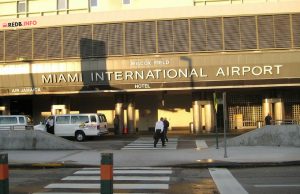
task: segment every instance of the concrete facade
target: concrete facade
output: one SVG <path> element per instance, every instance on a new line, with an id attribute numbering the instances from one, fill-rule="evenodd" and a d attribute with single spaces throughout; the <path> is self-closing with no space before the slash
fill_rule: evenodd
<path id="1" fill-rule="evenodd" d="M 0 46 L 0 114 L 31 114 L 36 124 L 51 114 L 99 112 L 106 114 L 111 129 L 114 115 L 121 115 L 119 133 L 152 130 L 156 121 L 161 117 L 166 117 L 170 122 L 170 131 L 176 130 L 193 131 L 197 133 L 213 132 L 215 128 L 215 120 L 219 128 L 224 128 L 224 115 L 228 115 L 229 132 L 241 132 L 256 128 L 268 113 L 272 114 L 274 124 L 279 124 L 289 120 L 300 123 L 300 74 L 299 67 L 300 29 L 298 25 L 300 16 L 299 1 L 246 1 L 207 1 L 169 0 L 164 2 L 141 0 L 131 1 L 131 5 L 123 5 L 121 1 L 98 1 L 99 7 L 90 7 L 87 1 L 70 1 L 66 9 L 58 9 L 57 1 L 43 0 L 28 0 L 26 12 L 16 13 L 16 8 L 20 1 L 8 1 L 0 3 Z M 225 91 L 228 95 L 228 109 L 223 111 L 220 94 Z M 214 105 L 212 94 L 217 93 L 218 99 Z M 212 107 L 219 107 L 218 112 Z"/>
<path id="2" fill-rule="evenodd" d="M 279 125 L 277 126 L 269 125 L 262 128 L 260 128 L 231 139 L 229 139 L 227 145 L 230 146 L 291 146 L 300 147 L 300 126 L 298 125 Z"/>

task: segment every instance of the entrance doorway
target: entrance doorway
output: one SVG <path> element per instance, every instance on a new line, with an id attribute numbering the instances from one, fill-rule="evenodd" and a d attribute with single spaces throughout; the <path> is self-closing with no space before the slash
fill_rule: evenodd
<path id="1" fill-rule="evenodd" d="M 33 114 L 32 105 L 32 99 L 20 98 L 15 98 L 10 100 L 10 114 L 13 115 L 31 115 Z"/>
<path id="2" fill-rule="evenodd" d="M 67 110 L 66 105 L 52 105 L 51 107 L 51 111 L 52 115 L 67 114 Z"/>

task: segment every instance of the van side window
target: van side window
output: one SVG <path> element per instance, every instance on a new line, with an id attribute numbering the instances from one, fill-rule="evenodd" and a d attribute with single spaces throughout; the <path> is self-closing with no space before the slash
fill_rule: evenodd
<path id="1" fill-rule="evenodd" d="M 1 117 L 0 120 L 0 124 L 17 124 L 17 117 Z"/>
<path id="2" fill-rule="evenodd" d="M 91 115 L 90 118 L 91 118 L 91 122 L 97 122 L 96 117 L 93 115 Z"/>
<path id="3" fill-rule="evenodd" d="M 19 123 L 21 124 L 25 124 L 25 120 L 24 117 L 19 117 Z"/>
<path id="4" fill-rule="evenodd" d="M 69 123 L 70 119 L 70 116 L 57 116 L 56 119 L 56 124 L 69 124 L 70 122 Z"/>
<path id="5" fill-rule="evenodd" d="M 88 116 L 71 116 L 71 124 L 77 124 L 88 123 L 89 121 L 89 120 Z"/>
<path id="6" fill-rule="evenodd" d="M 101 115 L 100 117 L 101 117 L 102 122 L 107 122 L 105 115 Z"/>

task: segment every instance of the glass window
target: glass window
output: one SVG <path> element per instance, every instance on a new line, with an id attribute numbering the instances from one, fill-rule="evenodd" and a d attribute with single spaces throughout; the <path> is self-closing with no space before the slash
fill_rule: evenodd
<path id="1" fill-rule="evenodd" d="M 17 9 L 18 13 L 25 12 L 26 12 L 26 0 L 19 0 L 17 4 Z"/>
<path id="2" fill-rule="evenodd" d="M 62 10 L 67 9 L 67 0 L 57 0 L 57 8 L 58 10 Z"/>
<path id="3" fill-rule="evenodd" d="M 96 119 L 97 118 L 93 115 L 91 115 L 90 118 L 91 118 L 91 122 L 97 122 Z"/>
<path id="4" fill-rule="evenodd" d="M 17 117 L 0 117 L 0 124 L 17 124 Z"/>
<path id="5" fill-rule="evenodd" d="M 123 4 L 129 5 L 131 2 L 131 0 L 123 0 Z"/>
<path id="6" fill-rule="evenodd" d="M 92 4 L 89 6 L 93 7 L 97 7 L 98 5 L 98 0 L 90 0 L 90 4 Z"/>
<path id="7" fill-rule="evenodd" d="M 76 124 L 89 123 L 89 119 L 88 116 L 71 116 L 71 122 L 72 124 Z"/>
<path id="8" fill-rule="evenodd" d="M 70 122 L 69 123 L 70 117 L 71 116 L 57 116 L 56 120 L 56 124 L 69 124 Z"/>
<path id="9" fill-rule="evenodd" d="M 98 115 L 99 117 L 100 122 L 107 122 L 105 115 Z"/>
<path id="10" fill-rule="evenodd" d="M 19 117 L 19 123 L 21 124 L 25 124 L 25 120 L 24 117 Z"/>

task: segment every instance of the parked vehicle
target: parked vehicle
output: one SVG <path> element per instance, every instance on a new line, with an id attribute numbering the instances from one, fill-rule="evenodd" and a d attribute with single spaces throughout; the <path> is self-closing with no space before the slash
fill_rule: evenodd
<path id="1" fill-rule="evenodd" d="M 26 130 L 33 129 L 33 123 L 31 117 L 27 115 L 0 115 L 0 130 Z"/>
<path id="2" fill-rule="evenodd" d="M 108 133 L 107 122 L 106 118 L 104 114 L 88 113 L 84 114 L 74 114 L 54 115 L 50 116 L 47 120 L 53 119 L 54 134 L 58 136 L 62 136 L 69 137 L 73 136 L 78 141 L 84 141 L 87 136 L 99 136 Z M 35 130 L 40 130 L 47 131 L 46 122 L 45 123 L 41 123 L 41 124 L 34 127 Z"/>

